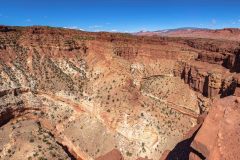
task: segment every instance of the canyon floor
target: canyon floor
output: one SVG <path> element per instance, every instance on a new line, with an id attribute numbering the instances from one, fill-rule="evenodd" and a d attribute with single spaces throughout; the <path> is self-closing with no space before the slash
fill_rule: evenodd
<path id="1" fill-rule="evenodd" d="M 240 122 L 240 69 L 240 40 L 209 38 L 146 36 L 139 36 L 122 33 L 107 33 L 103 32 L 95 33 L 59 28 L 45 27 L 14 27 L 0 26 L 0 159 L 7 160 L 55 160 L 76 160 L 121 160 L 150 159 L 154 160 L 165 159 L 215 159 L 239 159 L 240 134 L 239 130 Z"/>

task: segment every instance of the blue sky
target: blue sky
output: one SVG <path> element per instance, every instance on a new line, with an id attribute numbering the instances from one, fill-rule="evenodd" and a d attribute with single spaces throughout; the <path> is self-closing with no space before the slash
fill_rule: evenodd
<path id="1" fill-rule="evenodd" d="M 5 25 L 27 26 L 32 25 L 43 25 L 63 27 L 76 28 L 92 31 L 109 31 L 130 32 L 134 32 L 142 30 L 154 30 L 175 28 L 184 27 L 218 28 L 231 27 L 235 27 L 240 28 L 240 0 L 163 0 L 165 1 L 157 0 L 0 0 L 0 24 Z"/>

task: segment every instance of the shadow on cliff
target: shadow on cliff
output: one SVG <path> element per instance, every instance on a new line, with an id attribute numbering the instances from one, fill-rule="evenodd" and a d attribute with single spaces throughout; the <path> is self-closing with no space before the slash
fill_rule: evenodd
<path id="1" fill-rule="evenodd" d="M 192 153 L 197 156 L 200 158 L 198 159 L 205 160 L 206 158 L 204 156 L 193 148 L 192 149 L 191 144 L 195 137 L 198 131 L 201 127 L 199 127 L 190 138 L 184 140 L 178 143 L 175 147 L 168 155 L 166 159 L 167 160 L 186 160 L 190 159 L 190 153 Z"/>
<path id="2" fill-rule="evenodd" d="M 240 71 L 240 47 L 236 49 L 235 52 L 235 60 L 233 66 L 230 71 L 233 72 L 235 72 L 239 73 Z"/>

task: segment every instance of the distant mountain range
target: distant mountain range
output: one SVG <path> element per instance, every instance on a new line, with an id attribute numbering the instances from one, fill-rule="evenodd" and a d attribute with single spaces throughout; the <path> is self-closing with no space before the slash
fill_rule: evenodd
<path id="1" fill-rule="evenodd" d="M 184 31 L 199 30 L 212 30 L 207 28 L 203 28 L 189 27 L 181 27 L 183 28 L 169 29 L 154 31 L 155 32 L 162 32 L 164 33 L 169 32 L 180 31 Z"/>
<path id="2" fill-rule="evenodd" d="M 204 28 L 190 27 L 183 27 L 179 28 L 171 29 L 167 29 L 152 31 L 141 31 L 136 33 L 164 33 L 171 32 L 180 31 L 184 31 L 199 30 L 210 30 L 212 29 Z"/>
<path id="3" fill-rule="evenodd" d="M 160 36 L 179 37 L 188 37 L 203 38 L 220 39 L 224 39 L 240 41 L 240 29 L 238 28 L 230 28 L 218 29 L 214 30 L 214 29 L 203 28 L 187 27 L 182 27 L 184 28 L 170 29 L 161 30 L 153 31 L 139 31 L 141 32 L 134 33 L 134 35 L 145 36 Z"/>

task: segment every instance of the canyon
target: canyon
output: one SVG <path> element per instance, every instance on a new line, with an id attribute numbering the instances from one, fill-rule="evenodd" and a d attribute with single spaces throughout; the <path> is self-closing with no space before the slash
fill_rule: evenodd
<path id="1" fill-rule="evenodd" d="M 135 35 L 124 33 L 88 32 L 70 29 L 57 28 L 42 26 L 22 27 L 0 26 L 0 159 L 9 160 L 37 159 L 42 160 L 50 159 L 63 160 L 133 160 L 186 159 L 197 160 L 206 159 L 210 160 L 223 159 L 231 160 L 240 158 L 238 147 L 240 143 L 240 40 L 237 36 L 238 29 L 227 29 L 212 33 L 201 31 L 202 37 L 188 35 L 184 37 L 180 34 L 158 36 L 154 35 Z"/>

